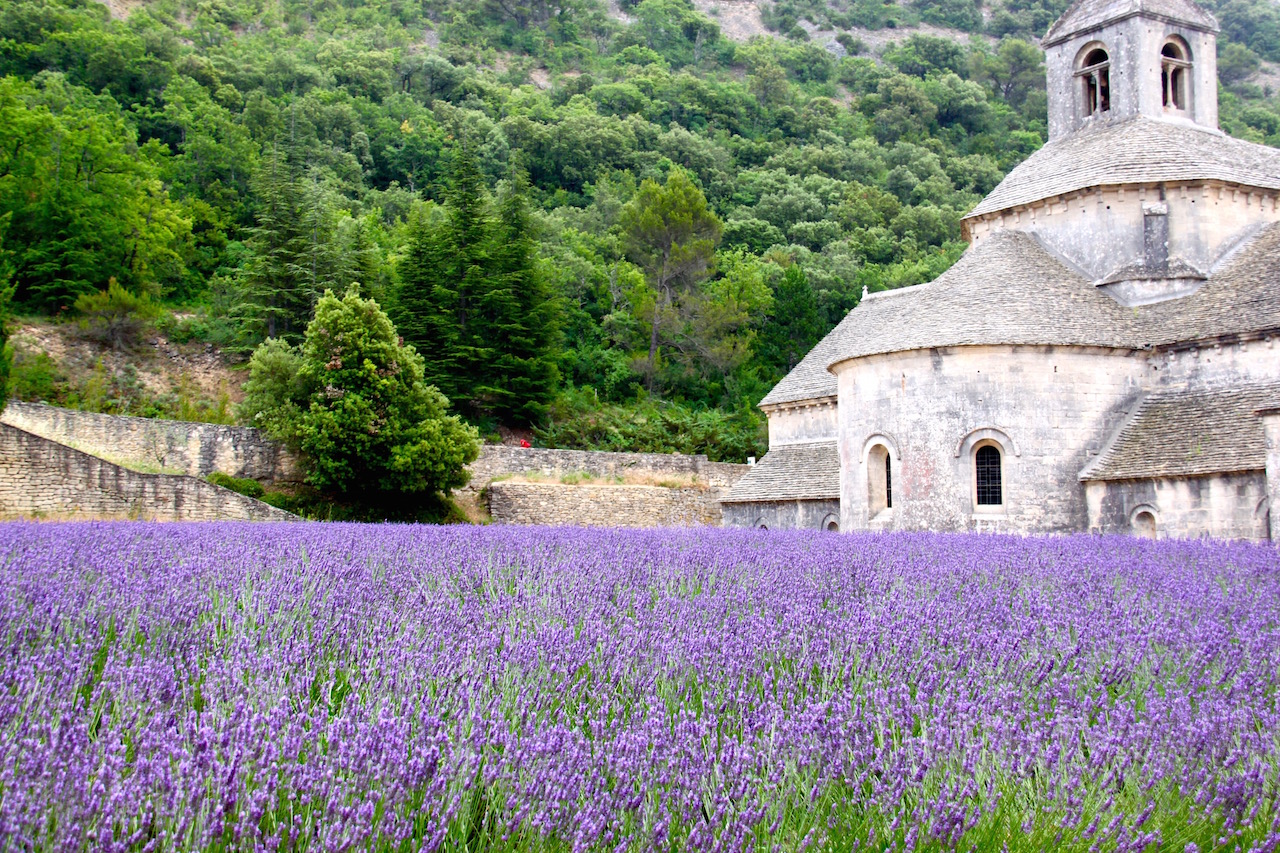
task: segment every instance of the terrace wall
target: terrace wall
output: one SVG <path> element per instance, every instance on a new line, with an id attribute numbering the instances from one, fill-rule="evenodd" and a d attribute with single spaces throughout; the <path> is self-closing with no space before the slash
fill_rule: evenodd
<path id="1" fill-rule="evenodd" d="M 481 490 L 497 477 L 521 474 L 536 474 L 553 477 L 579 473 L 601 478 L 616 477 L 637 474 L 657 477 L 682 476 L 693 477 L 715 489 L 727 489 L 747 472 L 748 465 L 710 462 L 705 455 L 609 452 L 532 448 L 486 445 L 481 448 L 479 458 L 468 467 L 473 479 L 467 488 Z"/>
<path id="2" fill-rule="evenodd" d="M 505 524 L 628 527 L 682 527 L 720 524 L 719 490 L 703 488 L 669 488 L 658 486 L 616 485 L 567 485 L 555 483 L 496 482 L 489 486 L 487 492 L 490 512 L 494 521 Z"/>
<path id="3" fill-rule="evenodd" d="M 66 498 L 69 479 L 82 474 L 91 479 L 83 487 L 93 492 L 103 475 L 78 457 L 93 459 L 108 467 L 112 484 L 149 476 L 126 470 L 115 463 L 181 471 L 193 479 L 217 471 L 266 483 L 301 479 L 298 462 L 283 446 L 252 428 L 97 414 L 14 401 L 0 415 L 0 423 L 79 453 L 76 463 L 51 462 L 61 473 L 56 486 L 43 474 L 23 473 L 19 482 L 0 467 L 0 494 L 15 494 L 0 512 L 93 515 L 96 506 L 109 516 L 184 517 L 196 489 L 213 488 L 201 480 L 199 487 L 156 486 L 168 480 L 146 480 L 152 486 L 121 485 L 112 492 L 124 498 L 96 503 L 80 497 Z M 523 474 L 557 478 L 572 474 L 604 478 L 637 476 L 691 480 L 697 488 L 669 488 L 636 486 L 574 486 L 557 489 L 557 484 L 529 484 L 529 489 L 514 489 L 512 483 L 489 511 L 499 522 L 634 526 L 720 524 L 719 497 L 748 470 L 748 466 L 711 462 L 703 455 L 601 452 L 483 445 L 476 461 L 469 467 L 471 482 L 462 492 L 464 496 L 494 495 L 488 487 L 495 479 Z M 19 498 L 15 492 L 50 487 L 55 494 L 47 499 Z M 603 511 L 595 502 L 601 488 L 608 488 L 613 507 Z M 47 447 L 43 451 L 50 459 L 59 455 Z"/>
<path id="4" fill-rule="evenodd" d="M 297 516 L 191 476 L 145 474 L 123 468 L 89 454 L 7 424 L 0 424 L 0 517 L 107 518 L 126 518 L 170 521 L 240 520 L 257 521 L 295 521 Z"/>
<path id="5" fill-rule="evenodd" d="M 266 482 L 300 480 L 297 461 L 279 444 L 252 428 L 89 413 L 41 404 L 14 401 L 9 403 L 0 416 L 0 422 L 39 436 L 112 460 L 181 471 L 193 477 L 203 477 L 216 471 Z"/>

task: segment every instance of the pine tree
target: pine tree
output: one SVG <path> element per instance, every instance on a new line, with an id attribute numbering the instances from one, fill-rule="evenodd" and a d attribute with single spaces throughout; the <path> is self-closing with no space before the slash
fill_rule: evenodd
<path id="1" fill-rule="evenodd" d="M 12 268 L 9 258 L 11 253 L 4 248 L 4 240 L 11 214 L 0 215 L 0 410 L 4 407 L 7 400 L 9 378 L 12 360 L 12 353 L 7 338 L 7 328 L 12 298 L 16 287 L 11 281 Z"/>
<path id="2" fill-rule="evenodd" d="M 510 192 L 502 199 L 494 229 L 493 272 L 485 296 L 488 309 L 486 336 L 493 343 L 498 355 L 488 366 L 486 386 L 494 414 L 506 422 L 524 425 L 542 422 L 558 384 L 559 309 L 548 282 L 539 266 L 522 180 L 518 179 Z"/>
<path id="3" fill-rule="evenodd" d="M 822 323 L 815 294 L 803 269 L 794 264 L 786 269 L 774 293 L 774 311 L 758 336 L 757 354 L 760 361 L 774 372 L 779 378 L 791 370 L 812 348 L 822 336 Z"/>
<path id="4" fill-rule="evenodd" d="M 331 287 L 334 264 L 331 256 L 332 208 L 316 176 L 304 181 L 289 158 L 276 147 L 254 183 L 258 204 L 255 226 L 250 229 L 249 247 L 252 252 L 244 268 L 241 311 L 261 336 L 299 341 L 310 319 L 315 301 L 326 287 Z"/>
<path id="5" fill-rule="evenodd" d="M 412 236 L 408 256 L 402 266 L 394 316 L 405 340 L 413 344 L 424 357 L 426 378 L 462 408 L 472 408 L 477 387 L 482 386 L 487 363 L 493 360 L 492 342 L 484 339 L 483 324 L 476 315 L 486 301 L 484 295 L 490 272 L 490 223 L 482 176 L 472 153 L 464 147 L 455 156 L 445 194 L 447 216 L 444 225 L 436 230 L 420 221 Z"/>
<path id="6" fill-rule="evenodd" d="M 424 356 L 426 377 L 468 414 L 520 425 L 541 421 L 557 385 L 558 306 L 539 267 L 526 202 L 520 185 L 501 200 L 496 220 L 491 214 L 482 177 L 472 154 L 464 148 L 456 154 L 447 189 L 445 222 L 436 228 L 421 220 L 413 228 L 408 254 L 401 263 L 393 316 L 402 335 Z"/>
<path id="7" fill-rule="evenodd" d="M 444 229 L 435 229 L 420 216 L 413 224 L 407 252 L 399 266 L 398 284 L 394 293 L 391 315 L 403 339 L 415 347 L 424 360 L 424 376 L 428 384 L 434 385 L 452 400 L 462 402 L 458 387 L 456 354 L 458 347 L 458 327 L 454 321 L 452 300 L 446 300 L 447 290 L 436 286 L 448 277 L 451 254 Z"/>

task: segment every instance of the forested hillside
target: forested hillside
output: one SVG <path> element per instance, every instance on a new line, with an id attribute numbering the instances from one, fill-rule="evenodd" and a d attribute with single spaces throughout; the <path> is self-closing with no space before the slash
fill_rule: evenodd
<path id="1" fill-rule="evenodd" d="M 9 0 L 0 7 L 0 280 L 8 279 L 16 313 L 80 320 L 123 348 L 139 324 L 156 323 L 175 341 L 198 340 L 246 354 L 268 336 L 299 340 L 318 295 L 353 286 L 386 308 L 402 336 L 424 356 L 426 374 L 482 432 L 529 426 L 547 444 L 706 453 L 735 460 L 763 450 L 755 403 L 863 293 L 930 280 L 960 256 L 959 218 L 1045 138 L 1042 55 L 1033 41 L 1063 8 L 1062 0 L 910 0 L 785 0 L 775 3 L 560 0 L 117 0 Z M 1280 17 L 1271 3 L 1233 0 L 1208 4 L 1221 18 L 1222 123 L 1235 136 L 1280 143 L 1280 113 L 1267 88 L 1269 61 L 1280 60 Z M 719 17 L 746 9 L 775 34 L 736 42 L 722 32 Z M 12 388 L 21 395 L 26 364 L 18 363 Z M 887 39 L 922 22 L 935 28 Z"/>

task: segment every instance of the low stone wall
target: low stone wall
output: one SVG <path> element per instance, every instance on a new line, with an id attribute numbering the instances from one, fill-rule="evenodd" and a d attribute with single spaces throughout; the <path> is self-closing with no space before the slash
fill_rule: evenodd
<path id="1" fill-rule="evenodd" d="M 682 527 L 720 524 L 719 491 L 702 488 L 668 488 L 657 486 L 633 486 L 571 485 L 540 483 L 496 482 L 488 487 L 489 509 L 495 522 L 507 524 L 624 527 Z"/>
<path id="2" fill-rule="evenodd" d="M 633 474 L 650 475 L 660 478 L 666 476 L 692 476 L 714 489 L 727 489 L 749 469 L 747 465 L 710 462 L 705 455 L 608 452 L 533 448 L 487 445 L 481 448 L 479 457 L 469 468 L 472 478 L 469 488 L 477 490 L 483 488 L 496 477 L 523 474 L 538 474 L 555 477 L 578 473 L 604 478 Z"/>
<path id="3" fill-rule="evenodd" d="M 299 480 L 300 476 L 296 461 L 283 447 L 253 428 L 88 413 L 40 404 L 13 401 L 0 416 L 0 422 L 71 447 L 123 463 L 183 471 L 193 477 L 203 477 L 216 471 L 266 482 Z"/>
<path id="4" fill-rule="evenodd" d="M 191 476 L 144 474 L 117 466 L 102 459 L 7 424 L 0 424 L 0 517 L 95 518 L 124 518 L 169 521 L 241 520 L 262 521 L 294 521 L 297 516 Z"/>

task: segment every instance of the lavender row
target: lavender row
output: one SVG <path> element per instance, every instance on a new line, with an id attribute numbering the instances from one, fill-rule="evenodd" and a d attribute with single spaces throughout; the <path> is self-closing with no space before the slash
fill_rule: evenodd
<path id="1" fill-rule="evenodd" d="M 1044 539 L 986 537 L 301 525 L 11 524 L 0 531 L 0 850 L 421 850 L 882 849 L 1275 850 L 1280 842 L 1277 800 L 1280 717 L 1280 551 L 1260 546 L 1079 537 Z"/>

